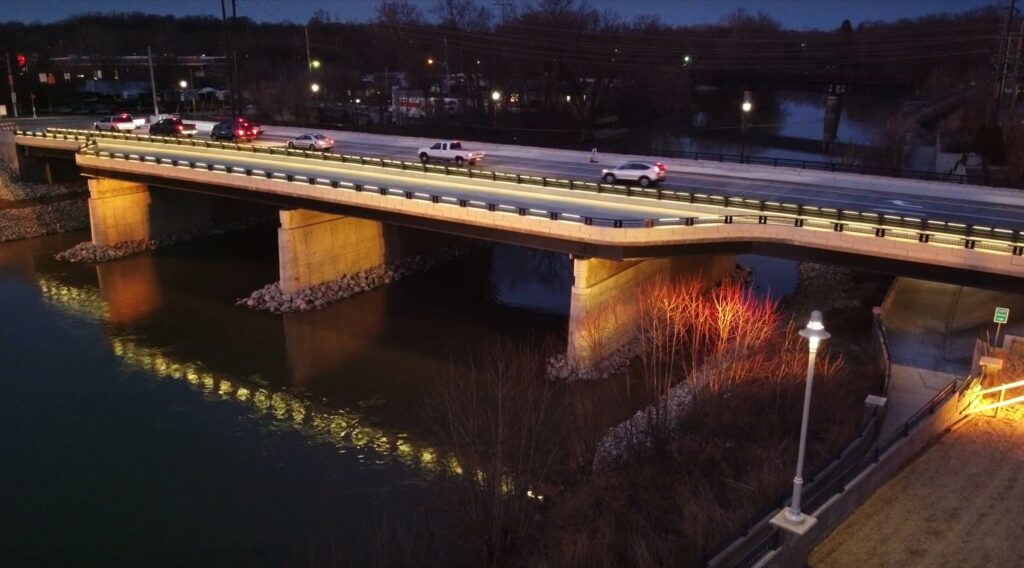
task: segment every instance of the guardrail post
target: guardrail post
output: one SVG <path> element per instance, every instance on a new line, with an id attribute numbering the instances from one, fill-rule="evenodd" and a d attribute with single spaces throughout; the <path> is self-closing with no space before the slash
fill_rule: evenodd
<path id="1" fill-rule="evenodd" d="M 527 208 L 521 207 L 517 208 L 519 216 L 526 216 L 527 214 Z"/>
<path id="2" fill-rule="evenodd" d="M 379 194 L 382 196 L 387 196 L 389 192 L 389 189 L 385 187 L 379 187 Z"/>
<path id="3" fill-rule="evenodd" d="M 768 217 L 763 215 L 759 216 L 758 217 L 758 224 L 767 224 L 768 222 Z"/>
<path id="4" fill-rule="evenodd" d="M 288 182 L 292 182 L 294 179 L 294 178 L 293 174 L 289 174 L 291 173 L 287 174 L 286 175 L 286 179 Z"/>
<path id="5" fill-rule="evenodd" d="M 340 184 L 339 183 L 337 180 L 331 180 L 331 187 L 335 189 L 338 189 Z"/>
<path id="6" fill-rule="evenodd" d="M 924 243 L 926 244 L 928 243 L 930 239 L 930 235 L 926 233 L 919 233 L 918 235 L 918 239 L 920 243 Z"/>
<path id="7" fill-rule="evenodd" d="M 405 198 L 410 200 L 413 199 L 414 196 L 412 191 L 405 191 L 403 192 Z"/>
<path id="8" fill-rule="evenodd" d="M 1024 256 L 1024 246 L 1018 245 L 1016 245 L 1012 247 L 1012 254 L 1016 256 Z"/>
<path id="9" fill-rule="evenodd" d="M 491 212 L 497 211 L 496 210 L 496 205 L 491 203 L 488 203 L 487 206 L 487 210 Z"/>
<path id="10" fill-rule="evenodd" d="M 964 248 L 973 250 L 975 248 L 976 242 L 974 239 L 965 239 L 964 244 Z"/>
<path id="11" fill-rule="evenodd" d="M 439 203 L 440 201 L 440 197 L 436 195 L 431 195 L 431 202 L 435 204 Z"/>
<path id="12" fill-rule="evenodd" d="M 844 230 L 844 224 L 842 223 L 833 223 L 833 228 L 835 232 L 843 232 Z"/>
<path id="13" fill-rule="evenodd" d="M 549 212 L 549 219 L 553 221 L 559 220 L 559 218 L 560 214 L 556 212 Z"/>
<path id="14" fill-rule="evenodd" d="M 588 216 L 584 216 L 583 219 L 585 225 L 593 225 L 593 218 Z"/>
<path id="15" fill-rule="evenodd" d="M 697 220 L 693 217 L 688 217 L 684 219 L 684 226 L 694 226 L 695 224 L 695 220 Z"/>
<path id="16" fill-rule="evenodd" d="M 733 222 L 733 216 L 731 215 L 726 215 L 724 218 L 724 223 L 727 224 L 732 224 Z"/>
<path id="17" fill-rule="evenodd" d="M 464 199 L 458 199 L 458 206 L 463 208 L 467 207 L 468 203 L 468 200 Z"/>
<path id="18" fill-rule="evenodd" d="M 517 184 L 521 184 L 522 183 L 522 179 L 520 174 L 516 174 L 516 182 Z"/>
<path id="19" fill-rule="evenodd" d="M 796 218 L 798 219 L 794 219 L 794 227 L 801 228 L 804 226 L 804 219 L 800 218 Z"/>
<path id="20" fill-rule="evenodd" d="M 875 229 L 875 236 L 877 237 L 884 238 L 886 235 L 886 229 L 877 227 Z"/>

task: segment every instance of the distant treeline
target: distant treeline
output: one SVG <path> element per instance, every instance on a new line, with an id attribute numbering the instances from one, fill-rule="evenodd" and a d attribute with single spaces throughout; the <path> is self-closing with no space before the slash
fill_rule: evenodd
<path id="1" fill-rule="evenodd" d="M 364 88 L 363 77 L 375 73 L 381 91 L 385 85 L 383 72 L 404 72 L 411 89 L 425 91 L 442 84 L 446 72 L 456 77 L 449 92 L 477 100 L 482 113 L 492 90 L 499 90 L 510 105 L 552 112 L 583 123 L 594 116 L 618 114 L 628 121 L 648 120 L 686 108 L 693 82 L 750 78 L 889 85 L 938 90 L 970 80 L 987 80 L 992 74 L 992 58 L 1000 46 L 1003 13 L 996 6 L 893 22 L 835 22 L 834 29 L 823 31 L 792 31 L 770 15 L 737 10 L 714 25 L 670 25 L 651 15 L 628 20 L 576 0 L 509 1 L 495 4 L 481 0 L 438 0 L 428 14 L 406 0 L 382 0 L 372 22 L 345 21 L 345 14 L 319 12 L 306 23 L 259 23 L 243 16 L 237 20 L 237 53 L 243 98 L 273 100 L 266 90 L 276 92 L 282 85 L 304 93 L 310 77 L 307 67 L 305 32 L 307 27 L 312 56 L 322 63 L 314 73 L 326 100 L 345 101 Z M 71 55 L 144 55 L 148 45 L 157 53 L 185 55 L 224 55 L 227 32 L 219 18 L 127 14 L 84 14 L 51 24 L 0 23 L 0 51 L 31 54 L 34 65 L 45 66 L 48 58 Z"/>

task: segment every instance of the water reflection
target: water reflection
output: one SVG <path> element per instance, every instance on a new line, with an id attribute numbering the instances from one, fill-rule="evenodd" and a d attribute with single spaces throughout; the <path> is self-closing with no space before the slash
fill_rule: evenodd
<path id="1" fill-rule="evenodd" d="M 179 359 L 165 350 L 143 345 L 130 336 L 108 335 L 113 352 L 127 367 L 147 372 L 158 379 L 173 379 L 186 383 L 194 390 L 210 398 L 242 404 L 279 425 L 296 428 L 317 439 L 329 442 L 342 451 L 354 451 L 360 459 L 376 464 L 389 459 L 395 460 L 410 468 L 429 475 L 439 471 L 438 452 L 435 448 L 415 442 L 404 432 L 390 431 L 371 425 L 358 413 L 349 409 L 330 408 L 299 394 L 248 381 L 212 370 L 199 361 Z M 106 320 L 113 311 L 98 289 L 65 284 L 47 276 L 39 276 L 36 281 L 45 302 L 69 314 L 96 320 Z"/>

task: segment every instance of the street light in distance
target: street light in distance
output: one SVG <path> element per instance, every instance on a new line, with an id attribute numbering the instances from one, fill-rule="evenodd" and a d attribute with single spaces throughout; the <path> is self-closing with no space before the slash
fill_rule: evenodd
<path id="1" fill-rule="evenodd" d="M 184 80 L 180 80 L 182 81 L 179 81 L 179 86 L 182 90 L 183 89 L 187 88 L 188 84 L 188 82 Z"/>
<path id="2" fill-rule="evenodd" d="M 310 88 L 311 92 L 316 93 L 320 92 L 320 87 L 318 83 L 311 83 Z"/>
<path id="3" fill-rule="evenodd" d="M 502 97 L 501 91 L 495 90 L 491 94 L 492 103 L 493 119 L 493 127 L 496 128 L 497 126 L 497 107 Z"/>

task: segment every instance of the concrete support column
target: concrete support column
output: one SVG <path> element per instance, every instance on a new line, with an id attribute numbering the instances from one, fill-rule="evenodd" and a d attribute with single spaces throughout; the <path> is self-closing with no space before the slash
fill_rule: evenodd
<path id="1" fill-rule="evenodd" d="M 298 209 L 280 211 L 281 226 L 278 231 L 280 283 L 283 292 L 288 294 L 386 263 L 386 253 L 384 229 L 380 222 Z"/>
<path id="2" fill-rule="evenodd" d="M 89 207 L 92 242 L 97 246 L 112 246 L 122 242 L 144 240 L 152 237 L 150 214 L 151 196 L 148 187 L 144 184 L 101 178 L 89 178 L 88 185 L 90 194 Z"/>
<path id="3" fill-rule="evenodd" d="M 156 239 L 197 228 L 209 224 L 212 220 L 211 198 L 204 195 L 159 188 L 150 188 L 144 184 L 105 178 L 89 178 L 88 183 L 90 193 L 89 206 L 92 241 L 95 246 L 112 246 L 122 242 Z"/>
<path id="4" fill-rule="evenodd" d="M 637 296 L 647 284 L 658 278 L 672 278 L 684 274 L 700 274 L 710 287 L 733 272 L 735 265 L 734 256 L 722 256 L 689 256 L 621 261 L 575 258 L 573 262 L 574 281 L 571 294 L 568 343 L 569 359 L 576 368 L 591 368 L 599 364 L 609 355 L 635 337 L 639 320 L 639 304 Z"/>

